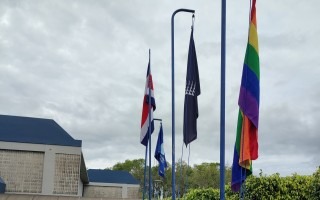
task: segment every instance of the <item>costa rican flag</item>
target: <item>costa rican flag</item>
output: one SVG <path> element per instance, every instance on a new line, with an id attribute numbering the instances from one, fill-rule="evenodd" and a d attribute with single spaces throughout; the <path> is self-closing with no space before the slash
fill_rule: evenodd
<path id="1" fill-rule="evenodd" d="M 146 78 L 145 93 L 143 101 L 142 116 L 141 123 L 141 127 L 140 142 L 145 146 L 147 146 L 149 138 L 149 127 L 151 130 L 151 134 L 154 130 L 154 127 L 153 112 L 156 108 L 155 100 L 154 95 L 154 90 L 153 85 L 151 72 L 150 65 L 150 61 L 149 59 L 147 74 Z M 151 108 L 149 113 L 149 96 L 150 95 L 151 95 Z M 151 117 L 151 126 L 149 123 L 149 114 Z M 150 94 L 149 94 L 149 88 L 150 90 Z"/>

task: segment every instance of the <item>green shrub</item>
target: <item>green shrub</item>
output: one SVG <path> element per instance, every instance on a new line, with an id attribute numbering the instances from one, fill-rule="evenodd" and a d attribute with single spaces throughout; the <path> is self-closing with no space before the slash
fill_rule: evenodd
<path id="1" fill-rule="evenodd" d="M 278 200 L 307 200 L 311 199 L 311 185 L 313 178 L 312 176 L 303 176 L 295 174 L 291 176 L 285 177 L 281 177 L 278 173 L 270 176 L 266 176 L 261 173 L 259 177 L 252 176 L 247 178 L 245 189 L 246 187 L 245 199 L 258 199 L 265 200 L 263 199 L 269 200 L 273 199 Z"/>
<path id="2" fill-rule="evenodd" d="M 291 175 L 293 176 L 281 177 L 278 173 L 268 176 L 264 175 L 261 171 L 259 176 L 249 176 L 246 180 L 244 190 L 245 188 L 245 192 L 244 199 L 247 200 L 320 200 L 320 166 L 315 173 L 311 176 L 306 176 L 295 174 Z M 204 188 L 202 189 L 190 189 L 184 197 L 178 200 L 220 200 L 220 194 L 219 189 L 213 188 Z M 225 194 L 226 200 L 239 200 L 239 193 L 232 192 L 230 187 L 228 184 L 225 188 Z M 171 198 L 167 198 L 166 200 L 171 200 Z"/>
<path id="3" fill-rule="evenodd" d="M 313 200 L 319 200 L 320 198 L 320 167 L 318 167 L 317 171 L 313 174 L 312 179 L 313 177 L 311 184 L 311 195 L 310 199 Z"/>
<path id="4" fill-rule="evenodd" d="M 206 189 L 193 189 L 189 190 L 189 191 L 184 197 L 185 200 L 219 200 L 220 198 L 219 190 L 218 189 L 208 188 Z"/>

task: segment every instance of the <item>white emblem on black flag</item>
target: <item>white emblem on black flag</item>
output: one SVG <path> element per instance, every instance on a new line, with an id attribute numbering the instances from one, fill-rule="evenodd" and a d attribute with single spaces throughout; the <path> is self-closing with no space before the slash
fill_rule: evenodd
<path id="1" fill-rule="evenodd" d="M 201 94 L 200 88 L 199 75 L 198 68 L 197 59 L 194 41 L 193 36 L 193 27 L 192 27 L 190 39 L 187 68 L 186 83 L 185 97 L 184 108 L 184 115 L 183 136 L 184 142 L 186 146 L 191 142 L 197 138 L 197 119 L 199 114 L 198 111 L 198 107 L 197 96 Z"/>

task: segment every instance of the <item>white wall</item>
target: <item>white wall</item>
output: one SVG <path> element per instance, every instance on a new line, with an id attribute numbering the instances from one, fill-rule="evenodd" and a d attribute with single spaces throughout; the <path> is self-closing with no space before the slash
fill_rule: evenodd
<path id="1" fill-rule="evenodd" d="M 44 153 L 42 152 L 21 151 L 11 150 L 4 150 L 0 149 L 0 177 L 5 181 L 6 185 L 6 192 L 32 193 L 41 193 L 42 189 L 43 171 Z"/>
<path id="2" fill-rule="evenodd" d="M 89 183 L 89 185 L 85 185 L 84 188 L 84 193 L 83 197 L 94 198 L 120 198 L 118 199 L 125 198 L 138 198 L 139 194 L 139 185 L 131 184 L 125 184 L 105 183 Z"/>
<path id="3" fill-rule="evenodd" d="M 82 196 L 82 190 L 83 186 L 80 180 L 80 174 L 81 152 L 81 147 L 77 147 L 61 146 L 54 145 L 34 144 L 26 143 L 6 142 L 0 141 L 0 150 L 14 150 L 26 152 L 43 152 L 44 154 L 43 165 L 42 186 L 40 194 L 45 195 L 54 195 L 53 193 L 54 189 L 55 173 L 57 174 L 56 169 L 56 154 L 66 154 L 67 157 L 72 157 L 72 158 L 76 157 L 80 158 L 78 163 L 77 167 L 73 166 L 72 170 L 77 170 L 77 172 L 74 172 L 73 175 L 78 175 L 78 184 L 76 190 L 75 190 L 77 194 L 73 194 L 70 196 Z M 27 191 L 22 193 L 28 193 Z M 19 191 L 15 193 L 20 193 Z M 58 195 L 60 194 L 55 194 Z"/>

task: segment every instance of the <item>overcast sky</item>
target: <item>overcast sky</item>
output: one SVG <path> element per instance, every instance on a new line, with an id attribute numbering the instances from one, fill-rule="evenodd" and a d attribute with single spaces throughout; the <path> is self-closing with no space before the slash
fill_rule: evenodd
<path id="1" fill-rule="evenodd" d="M 183 0 L 175 1 L 134 0 L 130 1 L 118 0 L 73 1 L 55 0 L 0 0 L 0 114 L 54 119 L 61 126 L 74 138 L 81 140 L 85 160 L 87 168 L 105 168 L 128 159 L 144 158 L 145 147 L 140 144 L 140 128 L 142 104 L 148 59 L 148 49 L 151 48 L 151 63 L 157 108 L 153 116 L 163 119 L 165 149 L 167 160 L 171 163 L 171 16 L 176 9 L 185 8 L 196 10 L 194 37 L 198 59 L 201 88 L 199 99 L 198 139 L 191 143 L 191 151 L 190 164 L 199 164 L 203 162 L 219 162 L 220 120 L 220 49 L 221 5 L 220 1 L 203 0 L 199 1 Z M 290 175 L 295 172 L 302 174 L 312 174 L 320 164 L 320 87 L 320 27 L 317 21 L 320 17 L 320 1 L 277 0 L 257 1 L 257 16 L 260 56 L 260 85 L 259 159 L 253 163 L 254 173 L 258 174 L 260 169 L 269 174 L 278 172 L 282 175 Z M 231 167 L 236 131 L 239 89 L 247 39 L 249 12 L 249 0 L 227 1 L 226 112 L 226 164 Z M 181 156 L 183 109 L 187 56 L 192 19 L 191 13 L 178 13 L 175 18 L 176 160 Z M 152 138 L 153 152 L 160 124 L 156 122 L 156 129 Z"/>

